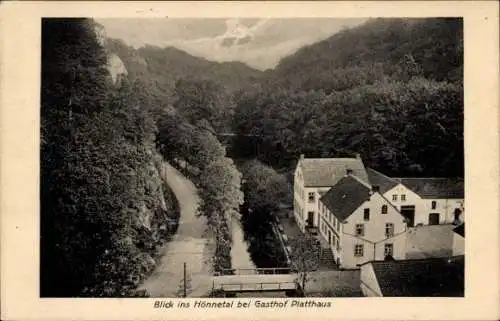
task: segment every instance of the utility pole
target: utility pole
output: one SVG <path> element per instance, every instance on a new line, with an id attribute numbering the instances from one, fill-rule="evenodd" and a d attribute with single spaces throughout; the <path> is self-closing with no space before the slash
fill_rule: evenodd
<path id="1" fill-rule="evenodd" d="M 183 296 L 185 299 L 187 296 L 187 281 L 186 266 L 186 262 L 184 262 L 183 267 L 183 273 L 184 277 L 183 278 L 183 284 L 184 282 L 183 291 L 184 291 Z"/>

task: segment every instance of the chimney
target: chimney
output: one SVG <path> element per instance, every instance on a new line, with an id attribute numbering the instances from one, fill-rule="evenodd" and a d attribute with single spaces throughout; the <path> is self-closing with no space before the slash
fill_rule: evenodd
<path id="1" fill-rule="evenodd" d="M 347 168 L 346 171 L 346 175 L 350 175 L 353 174 L 353 170 L 349 168 Z"/>
<path id="2" fill-rule="evenodd" d="M 304 154 L 300 154 L 300 160 L 303 160 L 304 158 Z"/>
<path id="3" fill-rule="evenodd" d="M 357 159 L 361 159 L 361 155 L 358 153 L 356 153 L 355 156 Z"/>
<path id="4" fill-rule="evenodd" d="M 381 191 L 380 190 L 380 189 L 379 185 L 373 185 L 372 187 L 372 191 L 373 193 Z"/>

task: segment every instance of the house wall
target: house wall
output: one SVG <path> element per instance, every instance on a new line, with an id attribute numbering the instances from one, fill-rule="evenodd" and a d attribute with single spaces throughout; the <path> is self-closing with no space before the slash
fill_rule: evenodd
<path id="1" fill-rule="evenodd" d="M 457 208 L 463 211 L 463 199 L 426 199 L 421 199 L 421 205 L 419 209 L 419 213 L 420 221 L 424 222 L 424 225 L 428 225 L 429 221 L 429 213 L 439 213 L 440 220 L 439 223 L 442 224 L 450 224 L 454 222 L 454 212 L 456 208 Z M 432 203 L 434 200 L 436 203 L 436 208 L 432 210 Z"/>
<path id="2" fill-rule="evenodd" d="M 382 293 L 375 274 L 373 268 L 372 264 L 363 264 L 360 269 L 360 287 L 362 292 L 364 296 L 369 297 L 381 297 Z"/>
<path id="3" fill-rule="evenodd" d="M 383 194 L 394 206 L 401 210 L 401 206 L 410 205 L 415 205 L 415 225 L 421 224 L 424 225 L 429 225 L 429 214 L 434 213 L 439 213 L 439 224 L 451 224 L 454 220 L 454 211 L 456 207 L 464 211 L 463 204 L 463 199 L 440 199 L 422 198 L 417 194 L 413 192 L 401 184 L 400 184 Z M 436 209 L 432 209 L 432 202 L 436 200 Z M 406 195 L 406 201 L 401 201 L 401 195 Z M 393 201 L 393 195 L 397 195 L 397 200 Z M 463 221 L 463 214 L 462 216 L 462 223 Z"/>
<path id="4" fill-rule="evenodd" d="M 332 187 L 304 187 L 304 180 L 302 172 L 300 168 L 299 164 L 295 170 L 294 179 L 294 216 L 298 225 L 302 232 L 305 232 L 305 228 L 307 223 L 308 212 L 314 212 L 314 217 L 313 226 L 318 227 L 320 222 L 318 208 L 319 210 L 319 200 L 320 196 L 319 192 L 324 192 L 328 191 Z M 313 193 L 314 198 L 313 202 L 309 201 L 309 193 Z"/>
<path id="5" fill-rule="evenodd" d="M 294 205 L 293 209 L 295 221 L 303 233 L 304 231 L 305 222 L 304 213 L 304 196 L 303 179 L 299 164 L 298 164 L 294 174 Z"/>
<path id="6" fill-rule="evenodd" d="M 342 252 L 341 248 L 342 242 L 342 224 L 328 209 L 322 202 L 319 202 L 319 213 L 320 221 L 319 226 L 320 236 L 324 238 L 329 244 L 329 246 L 336 261 L 338 260 L 342 261 Z M 329 234 L 331 238 L 329 241 Z"/>
<path id="7" fill-rule="evenodd" d="M 453 236 L 452 255 L 454 256 L 465 255 L 465 238 L 460 235 L 456 233 L 455 232 Z"/>
<path id="8" fill-rule="evenodd" d="M 333 239 L 330 243 L 330 247 L 335 258 L 340 260 L 340 266 L 343 268 L 355 268 L 360 264 L 373 260 L 382 260 L 385 258 L 384 251 L 385 244 L 389 243 L 393 244 L 393 257 L 396 259 L 404 259 L 406 248 L 406 225 L 403 217 L 395 207 L 391 206 L 389 202 L 378 193 L 375 193 L 343 222 L 338 222 L 337 218 L 324 206 L 320 206 L 320 210 L 322 221 L 320 225 L 320 234 L 328 243 L 328 230 Z M 385 234 L 386 223 L 392 223 L 394 226 L 394 232 L 393 236 L 388 238 Z M 356 224 L 364 224 L 364 236 L 356 236 Z M 363 256 L 359 257 L 354 255 L 355 245 L 363 245 Z M 364 221 L 364 208 L 370 209 L 370 215 L 369 220 Z M 381 210 L 383 205 L 387 205 L 388 209 L 387 214 L 382 214 Z M 337 250 L 337 238 L 339 241 L 340 248 Z"/>

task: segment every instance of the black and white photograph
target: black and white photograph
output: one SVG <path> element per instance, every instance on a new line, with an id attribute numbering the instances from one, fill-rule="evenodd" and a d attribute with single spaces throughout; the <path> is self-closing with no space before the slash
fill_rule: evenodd
<path id="1" fill-rule="evenodd" d="M 403 18 L 63 18 L 41 19 L 40 195 L 40 298 L 310 298 L 310 306 L 319 305 L 313 298 L 359 297 L 464 297 L 465 223 L 470 214 L 465 207 L 464 118 L 464 28 L 462 17 Z"/>

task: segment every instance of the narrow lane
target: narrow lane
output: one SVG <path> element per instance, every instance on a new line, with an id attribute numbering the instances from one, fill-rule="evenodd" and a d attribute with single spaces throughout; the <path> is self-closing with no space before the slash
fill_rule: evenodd
<path id="1" fill-rule="evenodd" d="M 200 297 L 208 295 L 212 288 L 211 277 L 212 272 L 210 260 L 212 256 L 210 240 L 205 234 L 206 218 L 196 216 L 199 200 L 195 186 L 179 172 L 169 164 L 165 163 L 163 175 L 178 200 L 180 208 L 180 217 L 178 230 L 170 242 L 166 243 L 160 250 L 161 260 L 153 273 L 139 288 L 147 290 L 151 297 L 180 297 L 183 281 L 183 266 L 186 262 L 188 279 L 188 297 Z"/>

